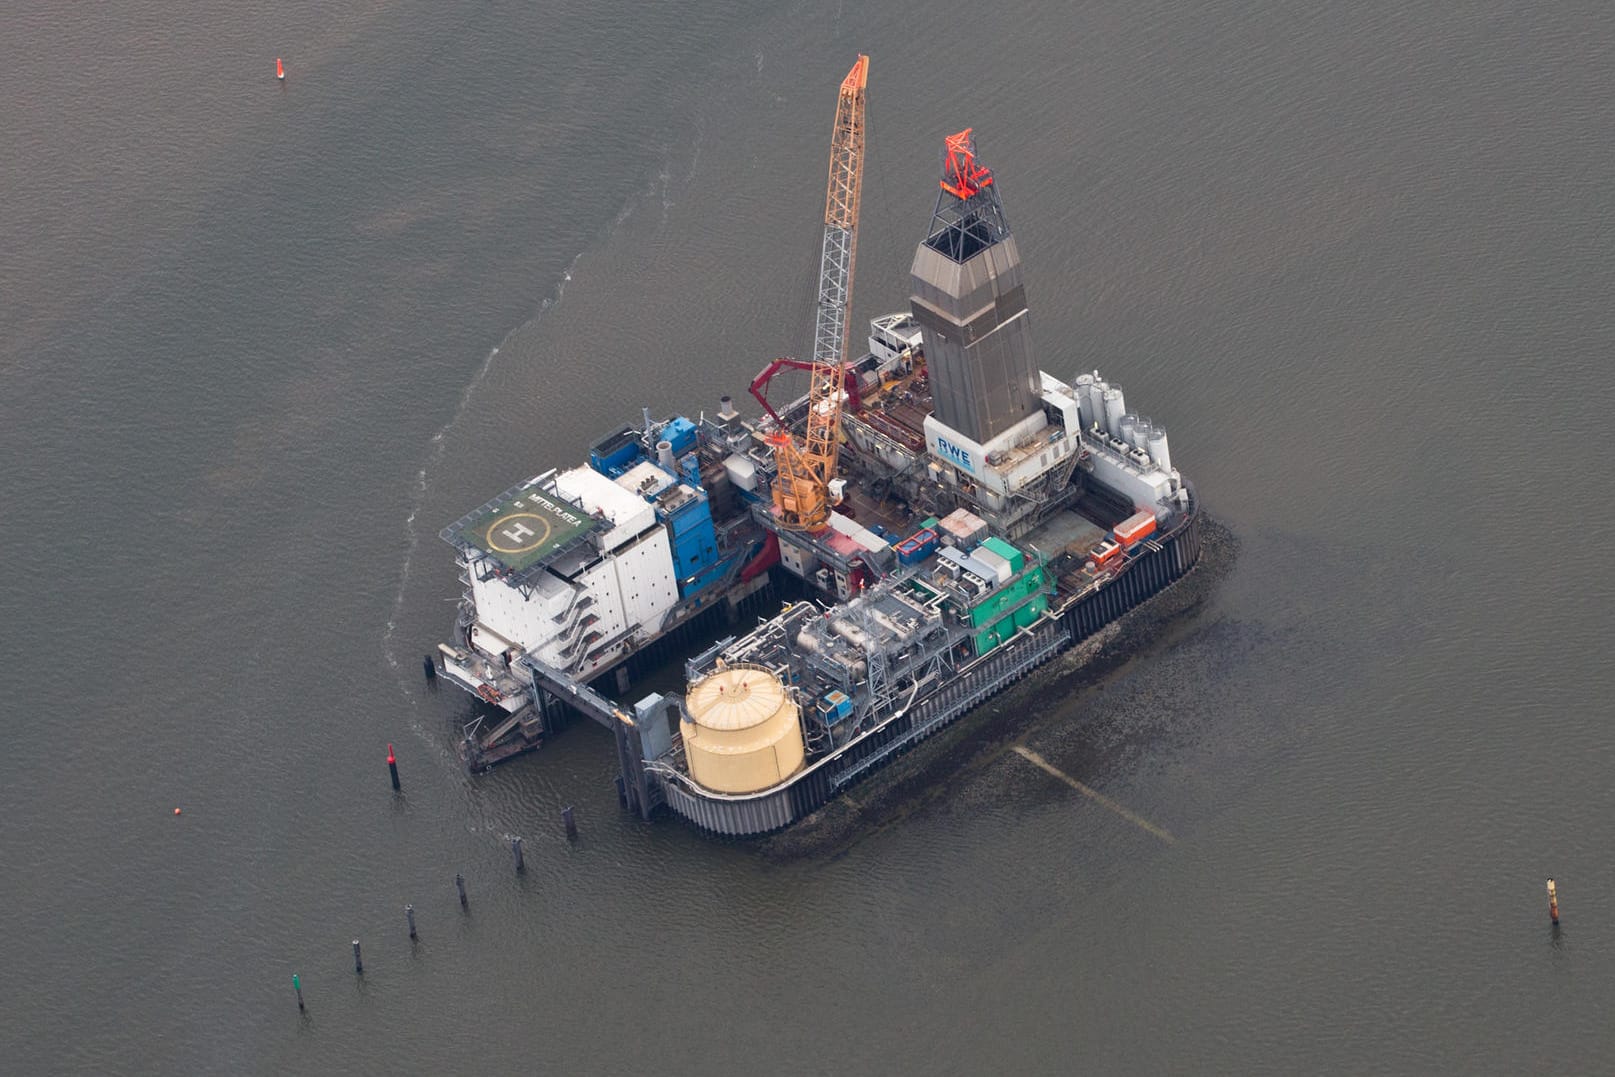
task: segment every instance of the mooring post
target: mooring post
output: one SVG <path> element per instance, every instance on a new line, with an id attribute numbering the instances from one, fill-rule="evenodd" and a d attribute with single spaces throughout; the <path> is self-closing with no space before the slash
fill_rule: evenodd
<path id="1" fill-rule="evenodd" d="M 514 865 L 515 871 L 519 873 L 524 871 L 524 861 L 521 837 L 511 837 L 510 843 L 514 861 Z"/>
<path id="2" fill-rule="evenodd" d="M 426 682 L 434 682 L 436 678 L 437 674 L 436 666 L 430 654 L 423 656 L 423 669 Z"/>
<path id="3" fill-rule="evenodd" d="M 399 776 L 393 744 L 389 743 L 387 761 L 391 778 L 392 787 L 395 792 L 401 790 L 401 786 Z"/>
<path id="4" fill-rule="evenodd" d="M 464 877 L 462 873 L 456 873 L 454 880 L 458 894 L 460 905 L 465 909 L 468 905 L 468 901 Z"/>
<path id="5" fill-rule="evenodd" d="M 360 940 L 354 938 L 352 945 L 356 975 L 363 975 L 363 968 L 361 952 Z"/>
<path id="6" fill-rule="evenodd" d="M 407 904 L 404 906 L 410 940 L 415 941 L 418 939 L 415 918 L 414 908 L 412 904 Z"/>
<path id="7" fill-rule="evenodd" d="M 1559 912 L 1556 894 L 1556 884 L 1554 879 L 1550 877 L 1547 881 L 1547 890 L 1549 898 L 1549 905 L 1551 922 L 1555 925 L 1559 925 Z"/>
<path id="8" fill-rule="evenodd" d="M 305 1011 L 305 1006 L 299 976 L 294 973 L 292 980 L 297 1000 L 298 1006 L 300 1011 Z"/>
<path id="9" fill-rule="evenodd" d="M 562 812 L 562 817 L 567 837 L 569 841 L 577 841 L 578 834 L 573 806 L 567 805 Z"/>

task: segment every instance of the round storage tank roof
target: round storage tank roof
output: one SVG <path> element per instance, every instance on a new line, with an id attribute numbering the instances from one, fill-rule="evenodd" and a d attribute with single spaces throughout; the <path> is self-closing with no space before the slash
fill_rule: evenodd
<path id="1" fill-rule="evenodd" d="M 686 698 L 686 707 L 692 719 L 707 729 L 736 731 L 750 728 L 768 721 L 786 701 L 784 688 L 776 677 L 764 670 L 731 667 L 708 676 L 691 689 Z"/>

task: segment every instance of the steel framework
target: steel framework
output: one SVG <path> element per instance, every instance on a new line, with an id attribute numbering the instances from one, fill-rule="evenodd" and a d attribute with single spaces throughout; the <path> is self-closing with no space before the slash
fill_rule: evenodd
<path id="1" fill-rule="evenodd" d="M 977 159 L 972 128 L 945 137 L 943 171 L 938 198 L 926 244 L 957 262 L 962 263 L 985 247 L 1003 239 L 1010 233 L 1002 204 L 990 170 Z"/>

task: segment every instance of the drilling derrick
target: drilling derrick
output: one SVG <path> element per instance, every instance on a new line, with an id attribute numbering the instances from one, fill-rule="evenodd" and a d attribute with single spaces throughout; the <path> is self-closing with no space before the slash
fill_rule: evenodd
<path id="1" fill-rule="evenodd" d="M 865 143 L 865 93 L 869 57 L 860 55 L 841 85 L 831 144 L 808 411 L 803 435 L 800 441 L 782 425 L 768 436 L 778 466 L 773 500 L 781 529 L 814 532 L 826 525 L 831 507 L 828 482 L 834 477 L 838 455 L 844 380 L 843 362 L 846 351 Z"/>

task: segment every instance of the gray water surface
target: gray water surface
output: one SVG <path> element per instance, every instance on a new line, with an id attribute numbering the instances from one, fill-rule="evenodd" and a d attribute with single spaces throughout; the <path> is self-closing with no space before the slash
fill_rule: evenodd
<path id="1" fill-rule="evenodd" d="M 1615 12 L 1606 4 L 1049 3 L 598 3 L 130 4 L 103 10 L 46 0 L 0 19 L 0 537 L 12 567 L 0 592 L 7 749 L 0 761 L 4 1068 L 15 1073 L 1367 1073 L 1600 1073 L 1615 1070 L 1615 812 L 1609 487 L 1615 245 Z M 1098 365 L 1172 435 L 1174 458 L 1242 541 L 1239 565 L 1208 606 L 1099 690 L 1065 699 L 1027 691 L 1000 704 L 1048 711 L 1041 740 L 1076 778 L 1176 838 L 1170 845 L 1007 752 L 962 775 L 957 790 L 830 859 L 787 864 L 618 812 L 605 733 L 580 726 L 497 774 L 467 779 L 452 752 L 469 700 L 421 684 L 420 656 L 448 634 L 459 584 L 438 528 L 517 479 L 580 458 L 588 441 L 641 408 L 700 410 L 810 339 L 826 148 L 837 83 L 859 51 L 871 54 L 871 138 L 854 306 L 856 321 L 906 304 L 907 264 L 931 210 L 942 135 L 972 125 L 1019 236 L 1042 365 L 1063 376 Z M 1550 933 L 1542 882 L 1558 876 L 1565 926 Z M 556 813 L 575 803 L 584 840 L 567 846 Z M 405 796 L 386 787 L 387 743 L 397 744 Z M 525 836 L 527 874 L 511 872 L 505 836 Z M 352 975 L 351 938 L 365 940 L 366 975 Z M 415 904 L 422 940 L 406 939 L 403 903 Z M 454 872 L 468 876 L 470 915 L 454 900 Z"/>

